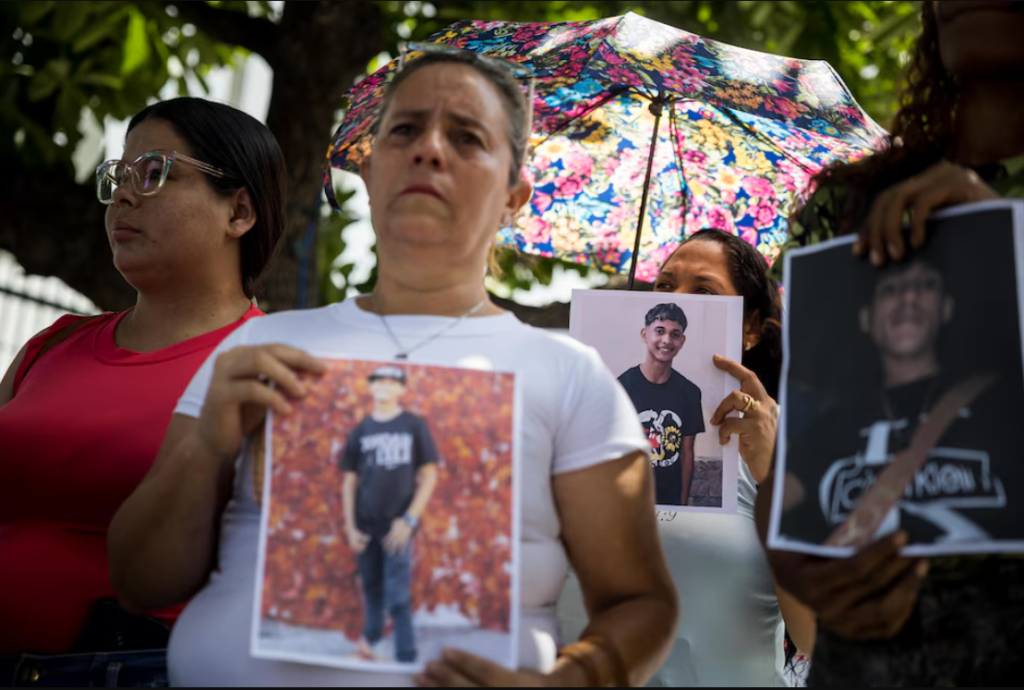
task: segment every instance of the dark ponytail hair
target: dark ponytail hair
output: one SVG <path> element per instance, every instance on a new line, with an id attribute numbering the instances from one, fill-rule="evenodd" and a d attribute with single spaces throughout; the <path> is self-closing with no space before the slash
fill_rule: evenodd
<path id="1" fill-rule="evenodd" d="M 283 234 L 287 173 L 283 155 L 275 138 L 265 126 L 248 114 L 229 106 L 201 99 L 184 97 L 156 103 L 147 107 L 131 119 L 128 132 L 147 119 L 159 119 L 168 122 L 191 149 L 190 155 L 229 174 L 224 179 L 203 175 L 217 193 L 227 197 L 244 187 L 249 191 L 256 215 L 254 227 L 241 238 L 242 287 L 249 298 L 253 298 Z"/>
<path id="2" fill-rule="evenodd" d="M 889 140 L 882 150 L 855 162 L 838 161 L 812 177 L 810 189 L 840 190 L 845 194 L 838 208 L 816 208 L 798 203 L 793 216 L 799 218 L 807 208 L 826 215 L 825 222 L 838 234 L 853 233 L 876 196 L 882 191 L 919 173 L 953 152 L 955 117 L 960 91 L 956 77 L 946 68 L 941 56 L 938 22 L 934 0 L 925 0 L 921 4 L 921 33 L 914 44 L 897 93 L 899 107 L 893 118 Z"/>
<path id="3" fill-rule="evenodd" d="M 682 243 L 680 247 L 692 242 L 712 242 L 722 246 L 728 257 L 731 280 L 744 300 L 744 318 L 747 322 L 756 314 L 761 330 L 761 337 L 758 345 L 745 352 L 742 359 L 743 366 L 754 372 L 773 398 L 777 398 L 782 358 L 781 324 L 782 312 L 782 301 L 778 284 L 768 275 L 769 267 L 764 257 L 751 244 L 739 237 L 717 229 L 704 229 L 693 234 Z"/>

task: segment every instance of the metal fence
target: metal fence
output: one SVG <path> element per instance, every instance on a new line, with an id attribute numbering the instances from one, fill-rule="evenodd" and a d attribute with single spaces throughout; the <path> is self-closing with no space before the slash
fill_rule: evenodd
<path id="1" fill-rule="evenodd" d="M 93 314 L 99 311 L 91 301 L 56 278 L 47 278 L 36 276 L 27 276 L 11 255 L 0 251 L 0 377 L 9 366 L 25 343 L 34 335 L 49 326 L 61 316 L 68 313 Z"/>

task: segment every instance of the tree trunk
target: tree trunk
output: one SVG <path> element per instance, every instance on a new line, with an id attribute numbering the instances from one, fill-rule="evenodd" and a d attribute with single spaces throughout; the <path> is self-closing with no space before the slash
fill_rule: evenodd
<path id="1" fill-rule="evenodd" d="M 317 286 L 316 246 L 322 198 L 322 165 L 344 93 L 352 86 L 371 58 L 383 50 L 385 35 L 384 17 L 376 2 L 287 2 L 276 39 L 268 60 L 274 71 L 273 93 L 267 123 L 283 150 L 289 175 L 286 233 L 279 253 L 263 287 L 260 304 L 266 311 L 316 306 L 318 301 Z"/>

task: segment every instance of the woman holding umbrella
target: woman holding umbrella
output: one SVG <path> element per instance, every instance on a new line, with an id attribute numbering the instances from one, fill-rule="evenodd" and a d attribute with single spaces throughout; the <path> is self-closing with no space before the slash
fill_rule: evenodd
<path id="1" fill-rule="evenodd" d="M 455 365 L 468 359 L 517 372 L 523 386 L 522 454 L 524 579 L 518 672 L 450 651 L 414 680 L 425 686 L 638 685 L 646 683 L 667 655 L 677 614 L 676 597 L 657 536 L 647 447 L 629 400 L 594 351 L 525 326 L 488 302 L 483 277 L 494 235 L 530 197 L 530 186 L 519 177 L 527 138 L 528 106 L 509 72 L 468 53 L 428 55 L 408 64 L 393 82 L 381 111 L 373 154 L 363 167 L 379 246 L 379 279 L 374 294 L 319 310 L 270 316 L 226 341 L 201 369 L 180 403 L 153 471 L 116 517 L 110 535 L 113 583 L 126 603 L 140 609 L 192 600 L 176 627 L 169 651 L 170 674 L 175 685 L 408 685 L 409 676 L 358 673 L 252 659 L 249 646 L 260 518 L 250 481 L 253 457 L 245 438 L 254 431 L 268 408 L 284 416 L 305 392 L 296 372 L 320 372 L 321 366 L 307 351 L 341 351 L 363 359 L 387 356 Z M 558 653 L 554 605 L 570 564 L 580 575 L 591 621 L 581 641 Z"/>

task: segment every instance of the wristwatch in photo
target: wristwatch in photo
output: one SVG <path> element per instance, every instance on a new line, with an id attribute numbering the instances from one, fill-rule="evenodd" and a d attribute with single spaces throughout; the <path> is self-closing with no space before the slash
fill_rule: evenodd
<path id="1" fill-rule="evenodd" d="M 406 512 L 402 518 L 410 528 L 414 531 L 418 528 L 419 520 Z"/>

